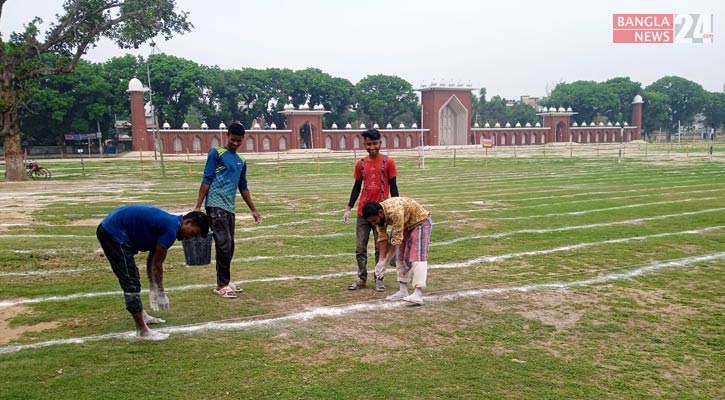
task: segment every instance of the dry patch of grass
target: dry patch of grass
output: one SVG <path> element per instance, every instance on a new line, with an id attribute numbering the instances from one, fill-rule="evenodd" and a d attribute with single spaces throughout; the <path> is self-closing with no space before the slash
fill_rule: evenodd
<path id="1" fill-rule="evenodd" d="M 51 322 L 44 322 L 32 325 L 14 325 L 11 323 L 14 318 L 21 314 L 24 314 L 28 312 L 27 306 L 14 306 L 12 307 L 8 307 L 0 308 L 0 344 L 5 344 L 10 342 L 29 332 L 39 332 L 45 330 L 57 328 L 61 323 L 55 321 Z"/>
<path id="2" fill-rule="evenodd" d="M 101 223 L 101 218 L 91 218 L 87 219 L 84 219 L 72 221 L 69 225 L 76 226 L 96 226 Z"/>

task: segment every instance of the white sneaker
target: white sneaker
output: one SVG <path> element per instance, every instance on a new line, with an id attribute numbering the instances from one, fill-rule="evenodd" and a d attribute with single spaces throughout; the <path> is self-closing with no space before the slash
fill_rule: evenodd
<path id="1" fill-rule="evenodd" d="M 139 340 L 157 341 L 161 341 L 166 340 L 169 336 L 169 334 L 165 333 L 163 333 L 151 330 L 149 330 L 144 334 L 142 335 L 137 332 L 135 338 Z"/>
<path id="2" fill-rule="evenodd" d="M 230 282 L 228 285 L 231 289 L 238 293 L 242 292 L 243 290 L 239 285 L 234 282 Z"/>
<path id="3" fill-rule="evenodd" d="M 403 300 L 406 296 L 407 298 L 408 294 L 407 291 L 399 291 L 385 298 L 386 301 L 396 301 Z"/>
<path id="4" fill-rule="evenodd" d="M 415 293 L 412 294 L 401 299 L 404 301 L 417 305 L 423 305 L 424 303 L 423 298 L 422 296 Z"/>

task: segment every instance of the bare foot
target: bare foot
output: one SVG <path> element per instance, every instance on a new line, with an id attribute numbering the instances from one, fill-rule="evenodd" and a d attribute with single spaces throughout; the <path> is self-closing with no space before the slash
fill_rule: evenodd
<path id="1" fill-rule="evenodd" d="M 145 323 L 148 324 L 157 324 L 163 323 L 167 322 L 163 319 L 154 317 L 150 315 L 144 310 L 143 313 L 143 318 Z"/>
<path id="2" fill-rule="evenodd" d="M 166 340 L 169 336 L 169 334 L 159 332 L 155 331 L 149 329 L 148 331 L 142 332 L 137 331 L 135 338 L 139 340 L 157 341 L 161 341 Z"/>

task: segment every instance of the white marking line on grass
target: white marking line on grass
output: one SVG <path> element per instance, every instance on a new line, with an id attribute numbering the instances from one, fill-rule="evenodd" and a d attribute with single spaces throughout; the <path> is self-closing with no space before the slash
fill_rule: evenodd
<path id="1" fill-rule="evenodd" d="M 60 234 L 1 234 L 0 238 L 88 238 L 95 237 L 95 235 L 82 235 Z"/>
<path id="2" fill-rule="evenodd" d="M 702 229 L 647 235 L 607 240 L 598 242 L 590 242 L 558 247 L 550 249 L 529 251 L 495 256 L 482 256 L 464 262 L 454 263 L 439 264 L 431 268 L 447 269 L 464 268 L 483 263 L 494 263 L 504 261 L 513 258 L 544 255 L 559 252 L 575 250 L 596 246 L 611 244 L 618 244 L 633 241 L 687 234 L 700 234 L 725 228 L 725 226 L 717 226 Z"/>
<path id="3" fill-rule="evenodd" d="M 235 241 L 249 241 L 263 239 L 275 239 L 298 238 L 305 239 L 326 238 L 344 236 L 344 233 L 332 233 L 330 234 L 306 235 L 287 234 L 254 236 L 254 237 L 235 238 Z M 56 234 L 0 234 L 0 239 L 19 238 L 95 238 L 95 235 L 78 235 Z"/>
<path id="4" fill-rule="evenodd" d="M 37 271 L 15 272 L 0 272 L 1 277 L 26 276 L 41 276 L 62 274 L 71 273 L 92 271 L 98 269 L 88 268 L 78 268 L 74 269 L 51 270 L 47 271 Z"/>
<path id="5" fill-rule="evenodd" d="M 498 238 L 521 234 L 531 233 L 536 234 L 567 231 L 583 229 L 588 229 L 606 227 L 618 225 L 633 225 L 645 222 L 675 217 L 688 216 L 719 211 L 725 211 L 725 208 L 716 208 L 689 212 L 660 215 L 652 217 L 648 217 L 628 220 L 591 224 L 586 225 L 568 226 L 556 228 L 542 229 L 526 229 L 483 235 L 475 235 L 457 238 L 446 241 L 434 242 L 430 243 L 430 247 L 448 245 L 468 240 L 487 238 Z M 454 222 L 461 222 L 459 221 L 442 221 L 433 225 Z M 461 220 L 465 222 L 470 220 Z"/>
<path id="6" fill-rule="evenodd" d="M 567 282 L 557 282 L 470 290 L 462 290 L 446 294 L 425 296 L 427 302 L 445 302 L 462 298 L 481 297 L 486 295 L 561 289 L 575 287 L 584 287 L 642 276 L 666 268 L 685 267 L 698 263 L 725 259 L 725 252 L 721 252 L 666 261 L 658 261 L 626 272 L 614 273 L 577 281 Z M 184 333 L 189 334 L 213 331 L 223 331 L 238 330 L 268 326 L 286 322 L 307 321 L 320 318 L 339 318 L 349 314 L 370 311 L 384 311 L 404 306 L 404 302 L 387 302 L 381 301 L 333 306 L 314 307 L 307 310 L 278 317 L 237 321 L 224 320 L 181 326 L 172 326 L 161 328 L 156 330 L 166 333 Z M 8 354 L 25 350 L 43 348 L 57 345 L 76 344 L 112 339 L 131 339 L 136 332 L 121 332 L 100 335 L 53 340 L 21 345 L 11 345 L 0 347 L 0 354 Z"/>
<path id="7" fill-rule="evenodd" d="M 483 256 L 457 263 L 435 264 L 429 265 L 429 269 L 443 269 L 464 268 L 487 262 L 492 263 L 501 262 L 513 258 L 542 255 L 579 249 L 607 244 L 625 243 L 631 241 L 639 241 L 654 238 L 682 235 L 700 234 L 725 228 L 725 226 L 718 226 L 677 232 L 671 232 L 615 239 L 597 242 L 588 242 L 542 250 L 506 254 L 494 256 Z M 107 292 L 82 293 L 25 299 L 0 301 L 0 308 L 26 304 L 35 304 L 54 301 L 63 301 L 112 295 L 120 295 L 121 291 L 105 291 Z M 274 282 L 300 280 L 321 280 L 356 275 L 356 272 L 340 272 L 320 275 L 302 275 L 261 278 L 237 281 L 236 283 L 241 284 Z M 207 289 L 214 286 L 203 283 L 165 288 L 167 292 Z M 148 289 L 143 289 L 142 293 L 147 293 Z"/>
<path id="8" fill-rule="evenodd" d="M 272 256 L 258 256 L 248 257 L 233 259 L 233 262 L 251 262 L 267 260 L 286 259 L 290 258 L 293 259 L 325 258 L 329 258 L 346 257 L 351 256 L 351 253 L 339 253 L 335 254 L 317 254 L 319 255 L 311 254 L 302 255 L 300 254 L 278 255 Z M 367 254 L 374 254 L 372 251 Z"/>
<path id="9" fill-rule="evenodd" d="M 715 208 L 688 212 L 662 215 L 629 220 L 574 226 L 567 226 L 558 228 L 542 229 L 527 229 L 483 235 L 471 235 L 440 242 L 431 242 L 430 246 L 433 247 L 449 245 L 464 241 L 488 238 L 500 238 L 520 234 L 532 233 L 536 234 L 568 231 L 582 229 L 587 229 L 629 224 L 634 225 L 644 222 L 676 217 L 695 215 L 712 212 L 725 211 L 725 208 Z M 232 262 L 252 262 L 283 259 L 335 258 L 349 256 L 349 253 L 339 253 L 335 254 L 329 254 L 307 255 L 298 254 L 265 256 L 257 256 L 241 258 L 235 258 Z M 39 276 L 88 271 L 95 270 L 90 268 L 80 269 L 38 271 L 0 273 L 0 277 L 9 276 Z M 441 225 L 488 219 L 486 218 L 472 218 L 468 219 L 438 221 L 434 223 L 436 226 Z M 32 253 L 29 250 L 25 251 L 16 250 L 15 252 L 23 252 Z M 67 252 L 79 252 L 81 251 L 69 250 Z"/>
<path id="10" fill-rule="evenodd" d="M 240 228 L 236 230 L 239 232 L 252 232 L 257 230 L 266 229 L 271 229 L 281 227 L 290 226 L 303 225 L 318 222 L 331 222 L 334 220 L 326 219 L 308 219 L 304 220 L 301 220 L 284 223 L 275 224 L 271 225 L 263 225 L 252 227 L 244 228 Z"/>
<path id="11" fill-rule="evenodd" d="M 263 239 L 287 239 L 291 238 L 308 239 L 324 238 L 339 237 L 349 235 L 345 233 L 332 233 L 330 234 L 304 235 L 289 234 L 271 235 L 266 235 L 250 237 L 240 238 L 235 238 L 235 241 L 251 241 Z"/>
<path id="12" fill-rule="evenodd" d="M 468 297 L 477 297 L 489 294 L 496 294 L 508 292 L 522 291 L 523 292 L 537 290 L 558 289 L 589 286 L 620 280 L 629 279 L 651 273 L 664 268 L 679 267 L 685 267 L 692 264 L 725 259 L 725 252 L 689 257 L 666 261 L 657 261 L 652 263 L 627 272 L 609 274 L 583 280 L 568 282 L 559 282 L 540 284 L 535 284 L 512 287 L 479 289 L 459 291 L 452 293 L 443 295 L 431 296 L 431 301 L 448 301 L 459 298 Z"/>
<path id="13" fill-rule="evenodd" d="M 672 200 L 655 202 L 634 204 L 597 209 L 593 209 L 580 211 L 561 213 L 554 213 L 539 215 L 512 217 L 501 217 L 489 218 L 493 220 L 518 220 L 549 217 L 572 215 L 583 215 L 596 212 L 608 211 L 632 208 L 646 207 L 647 206 L 669 204 L 678 203 L 719 199 L 718 197 L 705 197 L 703 198 L 693 198 L 677 200 Z M 478 210 L 471 210 L 471 212 L 476 211 L 481 211 L 480 209 Z M 461 211 L 465 213 L 469 211 Z"/>
<path id="14" fill-rule="evenodd" d="M 573 204 L 578 204 L 590 202 L 622 200 L 629 200 L 637 198 L 646 198 L 655 196 L 659 194 L 649 194 L 634 195 L 611 197 L 607 197 L 591 199 L 586 199 L 557 202 L 556 205 Z M 725 187 L 724 188 L 689 191 L 680 191 L 676 193 L 680 195 L 687 194 L 709 193 L 725 191 Z M 514 206 L 518 210 L 528 208 L 552 207 L 552 203 L 546 203 L 544 204 L 540 204 L 521 206 Z"/>
<path id="15" fill-rule="evenodd" d="M 53 255 L 63 253 L 68 253 L 85 254 L 90 252 L 94 250 L 67 249 L 69 248 L 57 249 L 47 248 L 49 249 L 35 250 L 13 250 L 12 253 L 19 254 L 44 254 Z"/>
<path id="16" fill-rule="evenodd" d="M 677 189 L 687 189 L 700 186 L 708 186 L 721 185 L 714 183 L 702 183 L 704 184 L 684 185 L 670 186 L 662 188 L 643 188 L 624 190 L 600 191 L 596 191 L 563 195 L 538 197 L 515 199 L 506 199 L 507 202 L 527 202 L 539 200 L 546 200 L 578 197 L 582 196 L 601 195 L 619 193 L 633 193 L 650 192 L 654 191 L 659 192 L 669 191 L 671 192 Z M 622 197 L 603 198 L 607 200 L 623 198 L 627 198 L 649 196 L 655 196 L 659 194 L 667 194 L 665 193 L 651 193 L 643 195 Z M 725 190 L 722 188 L 715 189 L 691 191 L 685 191 L 684 193 L 698 193 L 703 192 L 718 191 Z M 593 201 L 596 199 L 587 199 L 584 201 Z M 675 193 L 683 193 L 679 191 Z"/>
<path id="17" fill-rule="evenodd" d="M 688 202 L 702 200 L 707 200 L 720 199 L 717 197 L 706 197 L 702 198 L 693 198 L 645 203 L 632 204 L 620 206 L 563 213 L 554 213 L 514 217 L 490 217 L 484 218 L 490 220 L 517 220 L 543 218 L 555 216 L 576 215 L 582 215 L 592 213 L 622 209 L 644 207 L 652 205 L 657 205 Z M 350 233 L 331 233 L 329 234 L 307 235 L 286 234 L 274 235 L 265 235 L 249 237 L 236 238 L 235 241 L 250 241 L 272 239 L 319 239 L 346 236 Z M 95 235 L 46 234 L 0 234 L 0 239 L 29 238 L 95 238 Z M 438 211 L 440 213 L 475 213 L 489 210 L 479 208 L 470 210 Z M 298 222 L 291 222 L 286 225 L 296 225 Z M 448 221 L 441 221 L 438 223 L 445 223 Z M 322 221 L 331 222 L 327 220 L 319 220 Z M 253 228 L 242 228 L 245 229 L 255 229 Z"/>

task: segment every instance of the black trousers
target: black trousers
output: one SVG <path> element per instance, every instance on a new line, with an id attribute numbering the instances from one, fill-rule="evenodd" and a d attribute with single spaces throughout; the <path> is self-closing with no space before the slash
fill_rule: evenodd
<path id="1" fill-rule="evenodd" d="M 141 287 L 139 271 L 134 258 L 135 253 L 129 246 L 119 243 L 99 224 L 96 233 L 99 242 L 124 293 L 126 308 L 129 313 L 135 313 L 143 310 L 140 293 Z"/>
<path id="2" fill-rule="evenodd" d="M 217 285 L 221 287 L 229 285 L 231 279 L 230 274 L 231 262 L 234 252 L 234 242 L 235 214 L 217 207 L 206 207 L 206 212 L 211 221 L 211 225 L 215 246 L 216 267 L 217 275 Z"/>

